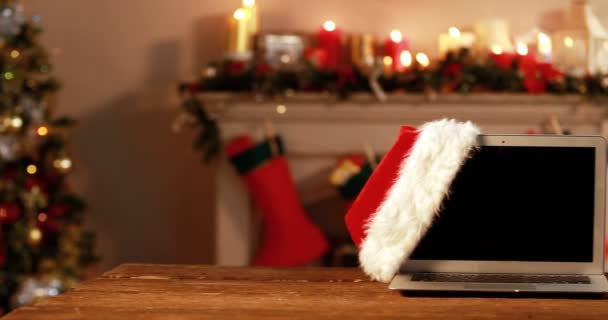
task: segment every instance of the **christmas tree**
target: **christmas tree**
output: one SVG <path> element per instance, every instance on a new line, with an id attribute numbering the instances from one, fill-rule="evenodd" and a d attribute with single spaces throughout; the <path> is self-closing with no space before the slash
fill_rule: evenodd
<path id="1" fill-rule="evenodd" d="M 81 230 L 85 204 L 67 185 L 66 176 L 72 169 L 72 161 L 67 152 L 69 129 L 75 122 L 67 117 L 55 117 L 52 96 L 60 87 L 53 77 L 48 52 L 38 43 L 40 17 L 26 19 L 20 4 L 13 0 L 0 0 L 0 314 L 41 297 L 56 295 L 86 276 L 87 272 L 96 260 L 93 250 L 94 235 Z"/>

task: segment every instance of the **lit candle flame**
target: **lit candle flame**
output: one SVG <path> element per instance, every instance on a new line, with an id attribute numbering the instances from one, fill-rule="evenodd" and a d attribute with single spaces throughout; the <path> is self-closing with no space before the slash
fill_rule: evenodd
<path id="1" fill-rule="evenodd" d="M 455 38 L 460 37 L 460 33 L 461 34 L 459 29 L 455 27 L 450 27 L 448 30 L 449 33 L 451 37 Z"/>
<path id="2" fill-rule="evenodd" d="M 330 32 L 335 30 L 336 29 L 336 25 L 333 21 L 329 20 L 325 22 L 324 21 L 323 27 L 326 31 L 330 31 Z"/>
<path id="3" fill-rule="evenodd" d="M 254 6 L 255 6 L 255 0 L 243 0 L 242 2 L 243 6 L 250 8 Z"/>
<path id="4" fill-rule="evenodd" d="M 499 45 L 493 45 L 491 48 L 492 53 L 496 54 L 497 55 L 502 54 L 503 50 L 502 49 Z"/>
<path id="5" fill-rule="evenodd" d="M 411 66 L 412 62 L 412 56 L 410 52 L 406 50 L 405 50 L 401 52 L 400 57 L 400 61 L 403 66 L 407 67 Z"/>
<path id="6" fill-rule="evenodd" d="M 574 45 L 574 41 L 572 37 L 568 36 L 566 36 L 563 41 L 565 46 L 569 48 L 572 48 Z"/>
<path id="7" fill-rule="evenodd" d="M 517 46 L 516 50 L 518 54 L 523 56 L 528 54 L 528 48 L 526 44 L 522 43 L 518 43 Z"/>
<path id="8" fill-rule="evenodd" d="M 233 17 L 237 20 L 242 20 L 244 17 L 245 19 L 246 11 L 240 8 L 234 12 Z"/>
<path id="9" fill-rule="evenodd" d="M 416 60 L 422 67 L 426 67 L 429 66 L 430 62 L 430 61 L 427 55 L 423 53 L 417 53 L 416 56 Z"/>
<path id="10" fill-rule="evenodd" d="M 403 37 L 402 38 L 402 33 L 398 30 L 395 29 L 390 32 L 390 37 L 393 42 L 397 43 L 402 41 Z"/>

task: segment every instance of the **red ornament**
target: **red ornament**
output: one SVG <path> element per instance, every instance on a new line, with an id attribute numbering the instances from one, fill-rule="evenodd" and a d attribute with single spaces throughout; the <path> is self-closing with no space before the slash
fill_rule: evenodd
<path id="1" fill-rule="evenodd" d="M 305 50 L 304 55 L 305 59 L 318 69 L 326 69 L 328 65 L 328 55 L 326 50 L 321 48 L 309 48 Z"/>
<path id="2" fill-rule="evenodd" d="M 15 222 L 19 217 L 21 213 L 20 206 L 16 203 L 0 203 L 0 224 L 9 224 Z"/>
<path id="3" fill-rule="evenodd" d="M 443 76 L 454 77 L 462 73 L 463 69 L 462 65 L 458 63 L 453 62 L 446 65 L 443 70 L 442 72 Z"/>
<path id="4" fill-rule="evenodd" d="M 261 63 L 257 65 L 255 69 L 255 74 L 258 76 L 263 76 L 268 74 L 272 71 L 272 67 L 269 64 L 265 63 Z"/>
<path id="5" fill-rule="evenodd" d="M 231 77 L 237 76 L 245 72 L 246 66 L 245 62 L 241 61 L 234 61 L 229 63 L 227 69 L 229 76 L 233 76 Z"/>

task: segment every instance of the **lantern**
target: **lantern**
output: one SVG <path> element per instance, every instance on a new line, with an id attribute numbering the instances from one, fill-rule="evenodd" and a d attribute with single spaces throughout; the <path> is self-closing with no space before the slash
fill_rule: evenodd
<path id="1" fill-rule="evenodd" d="M 600 72 L 604 73 L 608 71 L 608 32 L 593 12 L 587 0 L 572 0 L 571 4 L 564 27 L 556 31 L 553 36 L 554 42 L 554 51 L 555 63 L 557 67 L 568 73 L 581 76 L 586 73 L 594 74 Z"/>

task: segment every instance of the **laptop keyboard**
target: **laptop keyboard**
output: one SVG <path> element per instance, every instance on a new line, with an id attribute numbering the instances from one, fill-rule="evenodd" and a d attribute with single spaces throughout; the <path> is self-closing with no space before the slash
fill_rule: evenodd
<path id="1" fill-rule="evenodd" d="M 466 274 L 444 273 L 417 273 L 412 276 L 411 281 L 436 282 L 458 282 L 481 283 L 531 283 L 554 284 L 591 284 L 589 277 L 577 275 L 525 275 L 503 274 Z"/>

